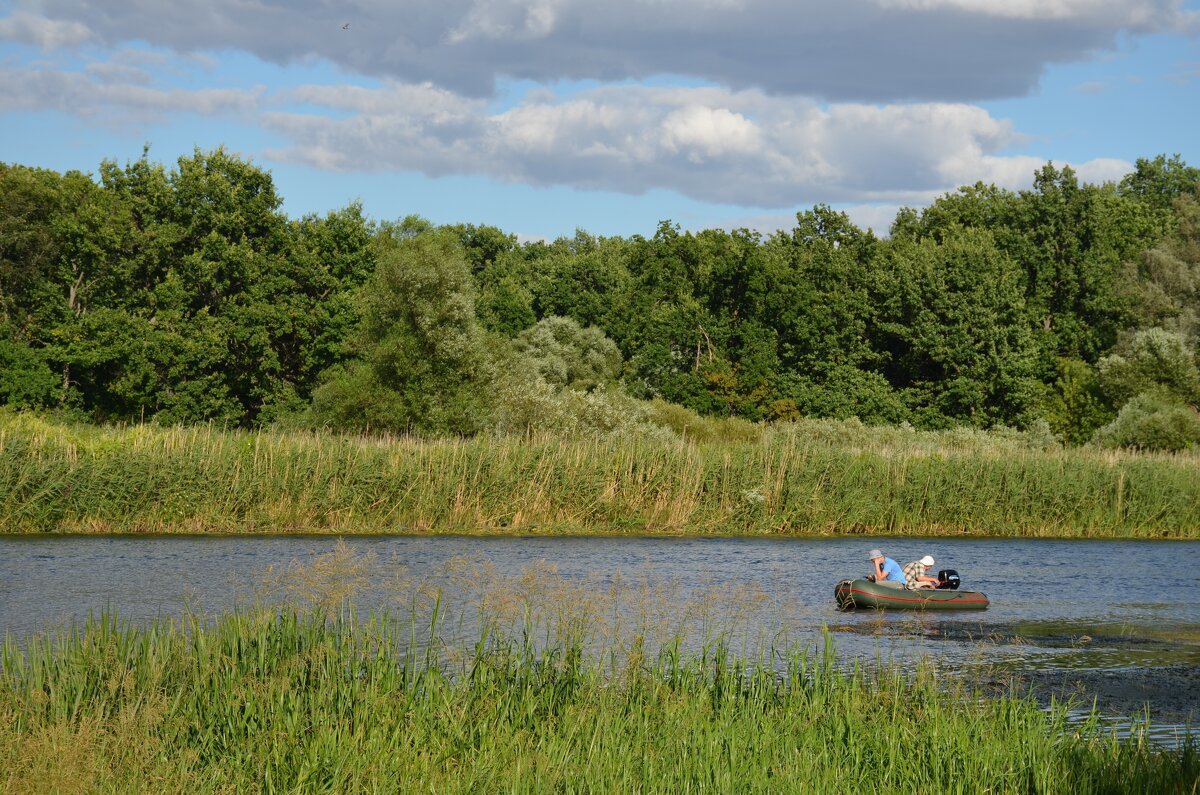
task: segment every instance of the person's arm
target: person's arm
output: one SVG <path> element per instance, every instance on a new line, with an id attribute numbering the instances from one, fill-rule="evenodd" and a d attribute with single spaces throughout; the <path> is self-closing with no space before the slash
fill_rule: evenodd
<path id="1" fill-rule="evenodd" d="M 874 559 L 872 563 L 874 570 L 872 577 L 873 581 L 880 582 L 886 578 L 886 574 L 883 569 L 883 564 L 881 559 Z"/>

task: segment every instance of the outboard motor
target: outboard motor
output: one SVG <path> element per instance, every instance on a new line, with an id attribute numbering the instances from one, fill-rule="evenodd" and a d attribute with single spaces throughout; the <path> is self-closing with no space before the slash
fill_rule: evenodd
<path id="1" fill-rule="evenodd" d="M 956 570 L 951 570 L 947 569 L 938 571 L 938 579 L 939 583 L 937 587 L 940 589 L 946 589 L 957 590 L 960 585 L 960 577 Z"/>

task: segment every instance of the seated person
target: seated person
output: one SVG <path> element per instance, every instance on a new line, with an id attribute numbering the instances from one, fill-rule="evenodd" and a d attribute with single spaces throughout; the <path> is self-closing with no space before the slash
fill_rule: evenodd
<path id="1" fill-rule="evenodd" d="M 937 579 L 926 574 L 927 570 L 935 565 L 935 561 L 932 556 L 926 555 L 919 560 L 907 563 L 901 568 L 905 577 L 907 587 L 911 589 L 928 587 L 936 589 L 940 583 Z"/>
<path id="2" fill-rule="evenodd" d="M 885 557 L 879 549 L 872 549 L 867 558 L 873 562 L 874 572 L 866 578 L 881 585 L 899 588 L 905 588 L 906 581 L 903 571 L 897 562 L 890 558 Z"/>

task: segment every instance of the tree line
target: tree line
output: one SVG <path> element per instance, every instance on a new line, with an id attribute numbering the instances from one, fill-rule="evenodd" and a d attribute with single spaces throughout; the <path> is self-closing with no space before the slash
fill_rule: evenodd
<path id="1" fill-rule="evenodd" d="M 277 423 L 471 434 L 493 428 L 612 428 L 672 411 L 758 422 L 820 416 L 929 428 L 1047 427 L 1063 441 L 1177 449 L 1200 442 L 1200 373 L 1200 171 L 1173 155 L 1141 160 L 1119 183 L 1084 184 L 1070 168 L 1046 164 L 1020 192 L 978 183 L 944 195 L 924 210 L 902 209 L 885 238 L 863 230 L 827 205 L 800 212 L 792 229 L 765 235 L 743 229 L 688 232 L 665 220 L 652 237 L 600 237 L 586 234 L 526 244 L 492 225 L 434 225 L 415 215 L 395 222 L 371 221 L 357 203 L 325 214 L 288 218 L 268 172 L 220 148 L 180 158 L 170 169 L 144 156 L 123 166 L 106 160 L 95 175 L 0 164 L 0 405 L 58 411 L 97 422 L 223 423 L 245 427 Z"/>

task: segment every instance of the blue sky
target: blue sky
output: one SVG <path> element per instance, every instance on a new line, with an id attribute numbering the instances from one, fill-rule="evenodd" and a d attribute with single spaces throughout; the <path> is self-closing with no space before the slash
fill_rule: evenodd
<path id="1" fill-rule="evenodd" d="M 170 164 L 180 155 L 224 145 L 272 172 L 289 214 L 322 213 L 359 199 L 370 217 L 388 220 L 416 212 L 435 222 L 488 223 L 529 239 L 570 235 L 577 228 L 604 235 L 650 235 L 664 218 L 690 229 L 745 226 L 766 231 L 789 227 L 796 211 L 827 202 L 882 233 L 900 205 L 921 206 L 959 185 L 980 180 L 1015 189 L 1028 187 L 1034 169 L 1047 160 L 1072 165 L 1089 181 L 1119 180 L 1137 158 L 1176 153 L 1200 166 L 1200 0 L 842 0 L 611 0 L 602 7 L 583 0 L 445 0 L 436 4 L 409 0 L 295 0 L 284 5 L 266 0 L 121 0 L 0 0 L 0 161 L 94 172 L 102 159 L 135 160 L 148 142 L 152 159 Z"/>

